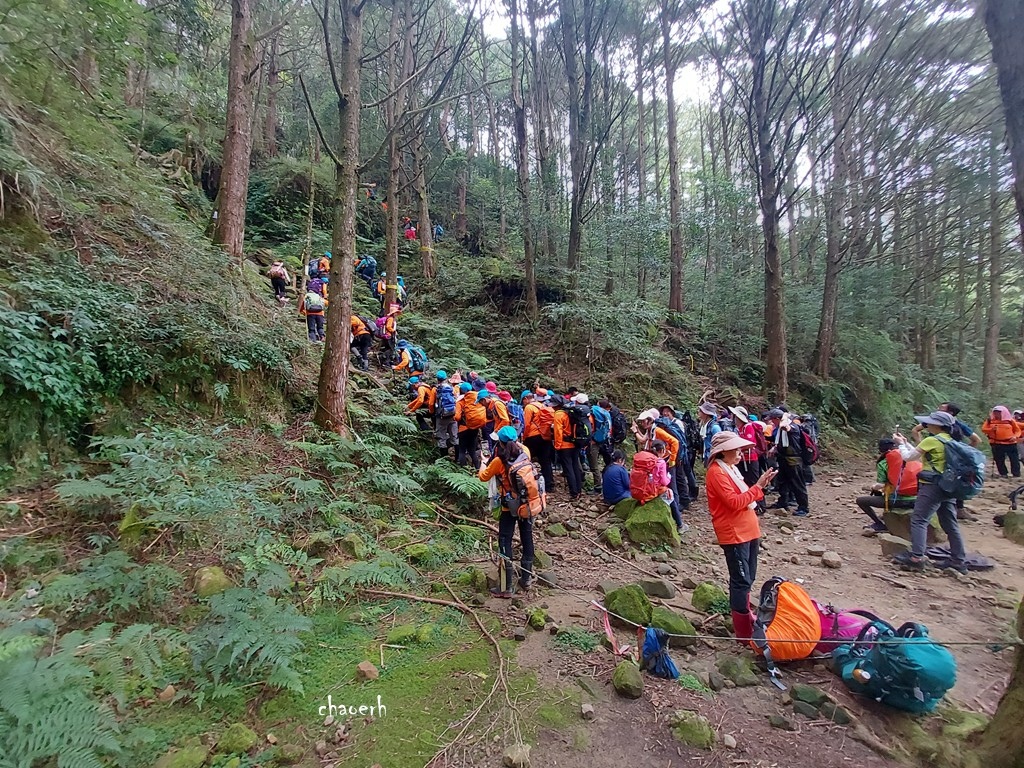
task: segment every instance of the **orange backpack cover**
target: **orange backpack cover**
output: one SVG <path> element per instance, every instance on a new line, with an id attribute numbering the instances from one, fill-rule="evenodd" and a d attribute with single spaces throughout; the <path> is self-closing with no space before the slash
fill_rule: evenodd
<path id="1" fill-rule="evenodd" d="M 660 489 L 654 479 L 653 474 L 657 466 L 658 459 L 654 454 L 644 451 L 640 451 L 634 455 L 632 468 L 629 475 L 630 489 L 630 495 L 642 505 L 658 497 Z"/>
<path id="2" fill-rule="evenodd" d="M 750 644 L 756 651 L 775 661 L 788 661 L 804 659 L 811 655 L 821 638 L 821 623 L 820 616 L 810 596 L 797 584 L 779 577 L 774 577 L 765 583 L 761 592 L 761 601 L 754 626 L 754 634 Z M 796 640 L 800 642 L 774 642 L 779 640 Z"/>

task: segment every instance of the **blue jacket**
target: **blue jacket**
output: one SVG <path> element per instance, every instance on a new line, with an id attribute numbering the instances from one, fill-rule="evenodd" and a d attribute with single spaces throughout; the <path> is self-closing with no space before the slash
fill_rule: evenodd
<path id="1" fill-rule="evenodd" d="M 712 440 L 714 435 L 722 431 L 721 427 L 716 420 L 712 420 L 708 424 L 704 439 L 703 460 L 706 466 L 709 460 Z"/>
<path id="2" fill-rule="evenodd" d="M 611 464 L 604 470 L 602 482 L 602 491 L 604 502 L 613 505 L 623 500 L 631 497 L 630 491 L 629 474 L 624 465 Z"/>
<path id="3" fill-rule="evenodd" d="M 593 438 L 594 443 L 603 443 L 607 442 L 610 436 L 612 422 L 610 412 L 596 405 L 591 406 L 591 414 L 595 423 Z"/>

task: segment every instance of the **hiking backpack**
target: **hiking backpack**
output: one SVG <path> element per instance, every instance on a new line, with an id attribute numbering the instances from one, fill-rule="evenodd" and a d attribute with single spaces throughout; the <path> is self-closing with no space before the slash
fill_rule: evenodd
<path id="1" fill-rule="evenodd" d="M 311 291 L 306 293 L 304 300 L 304 307 L 307 312 L 321 312 L 325 309 L 324 299 L 317 293 Z"/>
<path id="2" fill-rule="evenodd" d="M 952 439 L 942 440 L 945 448 L 945 468 L 938 482 L 939 487 L 946 493 L 959 500 L 968 500 L 977 496 L 983 488 L 985 469 L 985 456 L 978 450 L 965 443 Z"/>
<path id="3" fill-rule="evenodd" d="M 369 273 L 372 277 L 376 275 L 377 263 L 375 258 L 371 256 L 364 256 L 357 268 L 357 271 L 361 274 L 365 274 Z"/>
<path id="4" fill-rule="evenodd" d="M 275 265 L 270 268 L 269 272 L 269 276 L 273 278 L 285 279 L 286 275 L 286 272 L 283 266 L 279 266 Z"/>
<path id="5" fill-rule="evenodd" d="M 485 406 L 481 403 L 477 401 L 470 402 L 464 400 L 462 403 L 462 412 L 459 420 L 459 424 L 471 430 L 478 429 L 484 426 L 487 420 L 487 415 Z"/>
<path id="6" fill-rule="evenodd" d="M 763 424 L 760 422 L 752 422 L 754 438 L 755 449 L 760 456 L 765 456 L 769 448 L 768 440 L 765 434 Z"/>
<path id="7" fill-rule="evenodd" d="M 584 405 L 573 405 L 565 407 L 568 415 L 569 419 L 572 442 L 578 448 L 584 448 L 588 446 L 592 440 L 593 434 L 593 427 L 590 420 L 590 408 Z"/>
<path id="8" fill-rule="evenodd" d="M 421 347 L 413 344 L 407 344 L 406 348 L 410 355 L 411 365 L 412 369 L 421 373 L 426 371 L 429 363 L 426 353 Z"/>
<path id="9" fill-rule="evenodd" d="M 762 586 L 759 605 L 754 623 L 751 644 L 754 649 L 763 655 L 774 684 L 781 688 L 780 674 L 775 661 L 789 661 L 807 658 L 815 649 L 821 638 L 821 618 L 813 601 L 804 589 L 795 583 L 779 577 L 772 577 Z"/>
<path id="10" fill-rule="evenodd" d="M 612 429 L 612 418 L 610 412 L 598 406 L 591 406 L 591 415 L 594 420 L 594 433 L 593 438 L 596 443 L 604 443 L 608 442 Z"/>
<path id="11" fill-rule="evenodd" d="M 375 318 L 372 328 L 376 337 L 382 339 L 389 339 L 391 334 L 386 330 L 387 320 L 386 316 L 382 317 Z"/>
<path id="12" fill-rule="evenodd" d="M 956 660 L 948 649 L 931 639 L 927 628 L 920 624 L 909 622 L 896 629 L 886 621 L 876 619 L 862 629 L 855 643 L 838 647 L 832 652 L 833 668 L 850 690 L 892 707 L 914 713 L 925 713 L 933 711 L 945 694 L 955 685 L 957 668 Z"/>
<path id="13" fill-rule="evenodd" d="M 660 417 L 654 421 L 655 427 L 659 427 L 669 433 L 679 442 L 679 449 L 677 453 L 677 461 L 686 451 L 688 454 L 688 446 L 685 433 L 679 427 L 672 418 L 664 417 Z"/>
<path id="14" fill-rule="evenodd" d="M 456 401 L 453 387 L 447 383 L 437 385 L 436 400 L 436 411 L 441 417 L 450 418 L 454 416 L 456 407 Z"/>
<path id="15" fill-rule="evenodd" d="M 611 440 L 614 445 L 618 445 L 625 441 L 629 430 L 629 422 L 625 415 L 621 410 L 613 406 L 610 411 L 611 419 Z"/>
<path id="16" fill-rule="evenodd" d="M 375 333 L 376 328 L 376 324 L 375 319 L 370 318 L 361 316 L 357 316 L 358 318 L 363 324 L 368 332 L 372 335 Z"/>
<path id="17" fill-rule="evenodd" d="M 685 427 L 686 442 L 690 453 L 690 463 L 693 464 L 698 450 L 698 446 L 703 446 L 703 441 L 700 434 L 700 427 L 689 411 L 682 413 L 681 420 Z"/>
<path id="18" fill-rule="evenodd" d="M 817 442 L 809 431 L 802 428 L 800 431 L 802 444 L 801 449 L 802 462 L 806 465 L 812 465 L 816 463 L 820 456 L 820 452 Z"/>
<path id="19" fill-rule="evenodd" d="M 527 453 L 523 452 L 519 457 L 512 462 L 508 469 L 509 478 L 513 493 L 509 506 L 512 514 L 520 518 L 533 518 L 542 513 L 546 508 L 546 491 L 543 478 L 537 471 Z"/>
<path id="20" fill-rule="evenodd" d="M 319 268 L 319 257 L 312 259 L 308 262 L 306 270 L 307 274 L 310 279 L 319 278 L 321 274 Z"/>
<path id="21" fill-rule="evenodd" d="M 656 469 L 658 459 L 652 453 L 641 451 L 634 455 L 632 468 L 629 475 L 630 493 L 632 498 L 642 504 L 657 498 L 660 490 L 653 476 Z"/>
<path id="22" fill-rule="evenodd" d="M 554 413 L 552 409 L 540 403 L 535 411 L 534 418 L 537 424 L 539 435 L 544 441 L 551 441 L 553 438 L 553 425 Z"/>
<path id="23" fill-rule="evenodd" d="M 725 417 L 721 417 L 716 420 L 717 424 L 722 431 L 726 431 L 736 433 L 737 429 L 733 419 Z"/>

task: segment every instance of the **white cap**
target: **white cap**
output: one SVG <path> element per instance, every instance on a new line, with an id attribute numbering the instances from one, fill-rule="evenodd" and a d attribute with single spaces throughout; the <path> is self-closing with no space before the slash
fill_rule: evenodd
<path id="1" fill-rule="evenodd" d="M 638 420 L 649 420 L 654 421 L 660 418 L 660 412 L 655 408 L 651 408 L 639 414 Z"/>
<path id="2" fill-rule="evenodd" d="M 589 403 L 589 398 L 587 394 L 583 393 L 578 393 L 572 397 L 572 401 L 578 404 L 584 405 Z"/>

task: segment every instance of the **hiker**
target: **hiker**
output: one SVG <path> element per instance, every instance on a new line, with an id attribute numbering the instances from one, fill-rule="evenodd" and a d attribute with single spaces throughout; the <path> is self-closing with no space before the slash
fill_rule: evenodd
<path id="1" fill-rule="evenodd" d="M 380 304 L 381 312 L 383 314 L 385 306 L 385 302 L 387 286 L 386 272 L 382 272 L 374 286 L 373 292 Z"/>
<path id="2" fill-rule="evenodd" d="M 683 521 L 681 511 L 688 506 L 688 496 L 685 507 L 681 502 L 677 481 L 676 465 L 680 450 L 680 443 L 677 437 L 673 435 L 665 428 L 655 423 L 661 416 L 657 409 L 652 408 L 641 413 L 632 427 L 639 451 L 651 452 L 654 441 L 662 441 L 666 447 L 666 460 L 668 480 L 667 484 L 671 492 L 668 497 L 668 502 L 680 536 L 688 530 L 690 526 Z"/>
<path id="3" fill-rule="evenodd" d="M 664 405 L 659 408 L 661 419 L 667 419 L 671 426 L 671 433 L 679 440 L 680 444 L 676 460 L 676 484 L 680 494 L 680 503 L 688 506 L 690 501 L 696 500 L 697 492 L 697 482 L 693 470 L 694 449 L 690 445 L 688 434 L 688 427 L 685 421 L 679 417 L 678 412 L 673 405 Z"/>
<path id="4" fill-rule="evenodd" d="M 523 433 L 525 424 L 523 407 L 514 400 L 510 392 L 502 390 L 497 393 L 498 398 L 504 403 L 510 419 L 511 425 L 516 429 L 520 439 Z"/>
<path id="5" fill-rule="evenodd" d="M 440 223 L 436 223 L 434 227 L 433 234 L 433 238 L 435 242 L 441 241 L 444 235 L 445 231 L 443 227 Z"/>
<path id="6" fill-rule="evenodd" d="M 978 448 L 980 442 L 980 438 L 974 430 L 959 417 L 962 410 L 961 406 L 954 402 L 942 402 L 936 410 L 948 413 L 954 417 L 956 430 L 959 434 L 958 439 L 966 442 L 972 447 Z"/>
<path id="7" fill-rule="evenodd" d="M 488 436 L 495 443 L 495 452 L 488 465 L 478 471 L 478 478 L 485 483 L 496 477 L 501 493 L 501 510 L 499 518 L 498 546 L 499 554 L 499 585 L 490 591 L 497 598 L 510 599 L 515 591 L 512 544 L 514 532 L 518 525 L 521 547 L 519 587 L 528 590 L 535 581 L 534 560 L 533 519 L 543 509 L 545 493 L 538 482 L 529 451 L 517 441 L 515 429 L 509 425 Z M 520 505 L 526 505 L 525 514 Z"/>
<path id="8" fill-rule="evenodd" d="M 1014 420 L 1020 429 L 1023 437 L 1024 435 L 1024 410 L 1015 410 L 1013 413 Z M 1018 444 L 1018 455 L 1020 460 L 1024 463 L 1024 439 Z"/>
<path id="9" fill-rule="evenodd" d="M 729 600 L 734 633 L 741 642 L 751 639 L 754 619 L 750 606 L 750 591 L 756 578 L 758 553 L 761 532 L 756 512 L 757 502 L 764 499 L 764 490 L 777 472 L 770 469 L 761 474 L 752 486 L 748 486 L 738 468 L 742 458 L 742 452 L 752 446 L 751 442 L 734 433 L 724 431 L 714 434 L 709 453 L 710 460 L 705 480 L 708 507 L 716 537 L 724 553 L 729 573 Z"/>
<path id="10" fill-rule="evenodd" d="M 773 445 L 770 449 L 778 461 L 778 475 L 777 484 L 780 494 L 780 502 L 775 508 L 787 509 L 790 498 L 796 502 L 797 508 L 792 515 L 802 517 L 809 515 L 809 502 L 806 481 L 803 471 L 803 435 L 800 427 L 793 422 L 790 414 L 785 412 L 780 408 L 774 408 L 765 415 L 773 426 Z"/>
<path id="11" fill-rule="evenodd" d="M 602 486 L 602 476 L 598 464 L 599 449 L 594 440 L 595 427 L 596 423 L 593 408 L 589 402 L 589 397 L 586 393 L 577 392 L 571 399 L 571 403 L 577 408 L 584 412 L 589 431 L 589 435 L 584 445 L 576 444 L 579 450 L 581 458 L 581 468 L 584 461 L 591 474 L 593 490 L 594 494 L 600 494 Z M 580 478 L 585 477 L 586 470 L 584 470 Z"/>
<path id="12" fill-rule="evenodd" d="M 326 303 L 321 293 L 323 284 L 319 285 L 320 292 L 311 288 L 312 284 L 321 282 L 315 279 L 307 285 L 308 289 L 303 299 L 300 312 L 305 315 L 309 340 L 313 343 L 322 343 L 325 339 L 325 313 Z"/>
<path id="13" fill-rule="evenodd" d="M 355 270 L 356 275 L 366 282 L 367 286 L 372 290 L 374 281 L 376 277 L 377 262 L 373 256 L 365 255 L 356 261 Z"/>
<path id="14" fill-rule="evenodd" d="M 625 455 L 621 450 L 615 449 L 611 455 L 611 462 L 604 468 L 602 480 L 602 495 L 605 503 L 613 506 L 624 500 L 631 498 L 629 474 L 625 467 Z"/>
<path id="15" fill-rule="evenodd" d="M 441 457 L 447 457 L 450 449 L 456 449 L 458 444 L 458 434 L 455 414 L 457 407 L 457 402 L 453 387 L 445 370 L 439 370 L 436 374 L 437 383 L 435 387 L 434 404 L 435 428 L 434 433 L 438 451 Z"/>
<path id="16" fill-rule="evenodd" d="M 924 570 L 928 528 L 931 517 L 937 513 L 940 525 L 949 539 L 950 559 L 937 567 L 949 568 L 966 574 L 965 549 L 958 522 L 954 497 L 943 490 L 939 484 L 946 462 L 944 443 L 955 439 L 956 419 L 950 412 L 937 411 L 927 415 L 914 417 L 919 423 L 911 433 L 920 442 L 914 447 L 905 436 L 897 432 L 891 435 L 898 445 L 902 458 L 907 461 L 922 460 L 923 468 L 918 475 L 918 492 L 911 518 L 911 551 L 892 560 L 905 570 L 919 572 Z"/>
<path id="17" fill-rule="evenodd" d="M 330 251 L 326 251 L 323 256 L 319 259 L 317 267 L 319 274 L 321 278 L 329 274 L 331 266 L 332 255 Z"/>
<path id="18" fill-rule="evenodd" d="M 541 402 L 536 393 L 525 389 L 520 396 L 524 414 L 523 442 L 533 457 L 540 465 L 546 487 L 550 493 L 554 488 L 554 477 L 553 466 L 555 458 L 553 446 L 553 412 L 545 403 Z"/>
<path id="19" fill-rule="evenodd" d="M 482 391 L 486 389 L 486 379 L 482 377 L 475 371 L 471 371 L 469 374 L 469 383 L 471 384 L 474 391 Z"/>
<path id="20" fill-rule="evenodd" d="M 668 464 L 668 448 L 664 441 L 656 439 L 650 442 L 650 451 L 655 457 L 657 461 L 657 467 L 654 473 L 655 482 L 664 488 L 659 497 L 671 508 L 675 499 L 676 494 Z M 678 528 L 680 535 L 689 529 L 687 525 L 684 529 L 683 524 Z"/>
<path id="21" fill-rule="evenodd" d="M 409 378 L 408 384 L 410 392 L 416 396 L 407 406 L 405 410 L 405 416 L 414 415 L 420 431 L 429 432 L 433 431 L 433 424 L 428 422 L 428 418 L 432 423 L 435 408 L 435 389 L 421 379 L 417 374 Z"/>
<path id="22" fill-rule="evenodd" d="M 458 428 L 457 463 L 461 466 L 465 466 L 467 462 L 471 462 L 474 469 L 479 472 L 482 462 L 482 457 L 480 431 L 486 420 L 486 412 L 484 406 L 477 402 L 478 393 L 474 391 L 469 383 L 464 382 L 459 385 L 460 397 L 457 402 L 454 415 Z"/>
<path id="23" fill-rule="evenodd" d="M 884 522 L 874 510 L 879 509 L 913 509 L 918 491 L 918 475 L 922 467 L 920 461 L 905 461 L 900 453 L 897 443 L 894 439 L 887 437 L 878 440 L 878 456 L 876 460 L 876 471 L 877 481 L 871 488 L 871 495 L 857 497 L 856 503 L 860 508 L 873 522 L 864 528 L 864 536 L 871 536 L 886 532 L 887 528 Z"/>
<path id="24" fill-rule="evenodd" d="M 702 458 L 706 468 L 710 460 L 710 455 L 711 443 L 714 435 L 722 431 L 722 427 L 718 424 L 719 412 L 718 408 L 714 403 L 706 402 L 699 406 L 698 411 L 699 429 L 699 433 L 703 441 L 703 449 Z"/>
<path id="25" fill-rule="evenodd" d="M 410 222 L 405 229 L 404 234 L 405 240 L 410 241 L 417 239 L 417 234 L 415 226 Z"/>
<path id="26" fill-rule="evenodd" d="M 397 331 L 397 318 L 400 312 L 396 305 L 392 305 L 392 310 L 376 319 L 375 324 L 376 328 L 375 333 L 377 337 L 383 340 L 387 352 L 386 359 L 389 365 L 394 364 L 396 360 L 395 352 L 397 347 L 398 338 Z"/>
<path id="27" fill-rule="evenodd" d="M 550 400 L 555 410 L 553 418 L 553 446 L 565 474 L 569 493 L 569 502 L 579 501 L 583 487 L 583 472 L 580 460 L 580 452 L 574 441 L 572 424 L 567 410 L 569 404 L 563 396 L 555 395 Z"/>
<path id="28" fill-rule="evenodd" d="M 397 284 L 396 291 L 396 301 L 400 307 L 405 308 L 408 303 L 408 296 L 403 276 L 399 275 L 396 280 Z"/>
<path id="29" fill-rule="evenodd" d="M 607 400 L 599 400 L 597 404 L 591 406 L 591 416 L 593 424 L 592 448 L 590 452 L 592 464 L 595 458 L 594 453 L 600 456 L 603 464 L 602 469 L 610 466 L 613 462 L 612 426 L 613 426 L 611 413 L 609 409 L 610 405 Z"/>
<path id="30" fill-rule="evenodd" d="M 369 371 L 369 354 L 374 338 L 374 324 L 353 314 L 350 319 L 352 337 L 349 348 L 357 354 L 357 365 L 360 370 Z"/>
<path id="31" fill-rule="evenodd" d="M 993 408 L 989 417 L 982 425 L 981 430 L 987 437 L 992 451 L 993 458 L 998 470 L 999 476 L 1005 479 L 1008 475 L 1006 463 L 1009 459 L 1010 473 L 1015 478 L 1021 478 L 1021 465 L 1018 447 L 1022 439 L 1021 429 L 1006 406 L 998 405 Z"/>
<path id="32" fill-rule="evenodd" d="M 734 416 L 738 434 L 753 445 L 743 450 L 739 468 L 748 486 L 754 485 L 763 471 L 761 467 L 761 454 L 767 450 L 767 442 L 761 425 L 752 421 L 748 412 L 743 406 L 732 406 L 728 409 Z M 758 515 L 763 514 L 765 510 L 763 502 L 758 502 Z"/>
<path id="33" fill-rule="evenodd" d="M 496 433 L 506 426 L 512 426 L 505 404 L 493 393 L 486 389 L 477 393 L 477 402 L 482 403 L 486 412 L 486 421 L 483 428 L 483 434 L 488 435 L 488 452 L 493 455 L 495 444 L 490 435 Z"/>
<path id="34" fill-rule="evenodd" d="M 425 357 L 417 354 L 419 350 L 414 347 L 408 341 L 403 339 L 397 343 L 396 347 L 398 354 L 398 360 L 392 367 L 393 373 L 407 373 L 413 376 L 421 376 L 425 371 L 421 369 L 427 368 Z"/>
<path id="35" fill-rule="evenodd" d="M 278 260 L 273 262 L 268 271 L 268 277 L 269 277 L 277 300 L 282 303 L 287 302 L 286 290 L 290 282 L 290 278 L 286 269 L 282 261 Z"/>

